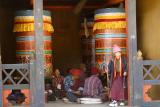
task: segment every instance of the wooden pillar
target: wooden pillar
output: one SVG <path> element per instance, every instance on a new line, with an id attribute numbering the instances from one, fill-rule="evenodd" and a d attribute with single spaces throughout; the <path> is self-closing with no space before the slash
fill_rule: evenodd
<path id="1" fill-rule="evenodd" d="M 35 62 L 33 68 L 31 64 L 31 85 L 30 83 L 31 87 L 31 99 L 32 99 L 31 103 L 31 107 L 43 107 L 45 106 L 44 83 L 44 51 L 43 53 L 44 47 L 44 42 L 43 38 L 44 40 L 43 33 L 43 0 L 34 0 L 33 6 L 34 12 L 34 21 L 35 27 L 34 25 L 35 31 L 35 40 L 36 44 L 35 58 Z"/>
<path id="2" fill-rule="evenodd" d="M 128 31 L 128 43 L 129 59 L 129 105 L 134 106 L 140 106 L 139 104 L 141 103 L 137 103 L 138 101 L 141 102 L 139 95 L 137 93 L 139 88 L 135 86 L 139 86 L 140 81 L 135 82 L 137 78 L 141 79 L 139 77 L 135 77 L 139 75 L 138 74 L 137 72 L 141 72 L 136 70 L 138 70 L 137 65 L 137 35 L 136 31 L 137 33 L 136 26 L 136 0 L 126 0 L 126 9 L 127 15 Z"/>

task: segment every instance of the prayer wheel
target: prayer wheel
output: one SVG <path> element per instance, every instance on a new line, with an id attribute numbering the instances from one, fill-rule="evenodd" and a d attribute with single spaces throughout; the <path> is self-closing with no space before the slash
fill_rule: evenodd
<path id="1" fill-rule="evenodd" d="M 35 59 L 35 37 L 34 24 L 34 20 L 33 11 L 31 10 L 25 10 L 21 11 L 17 11 L 15 14 L 14 23 L 14 27 L 13 32 L 15 33 L 16 37 L 16 59 L 17 63 L 32 63 L 33 59 Z M 52 24 L 51 17 L 51 13 L 48 11 L 43 11 L 43 22 L 44 40 L 44 58 L 45 76 L 50 76 L 52 73 L 52 57 L 53 59 L 52 52 L 52 34 L 54 30 Z"/>
<path id="2" fill-rule="evenodd" d="M 87 69 L 89 69 L 94 66 L 95 66 L 95 39 L 93 35 L 93 27 L 94 21 L 93 17 L 92 19 L 87 18 L 86 21 L 85 23 L 85 21 L 81 23 L 81 30 L 80 35 L 81 35 L 82 51 L 82 62 L 86 65 Z M 86 36 L 86 34 L 87 32 L 88 33 L 87 35 L 89 36 Z"/>
<path id="3" fill-rule="evenodd" d="M 121 47 L 122 53 L 122 54 L 126 56 L 127 52 L 126 48 L 127 46 L 127 42 L 126 25 L 126 15 L 124 9 L 120 8 L 106 8 L 104 9 L 100 9 L 95 11 L 95 15 L 94 19 L 95 21 L 93 29 L 94 35 L 95 33 L 96 43 L 96 64 L 100 67 L 105 64 L 106 65 L 112 57 L 112 55 L 113 45 L 117 45 Z"/>

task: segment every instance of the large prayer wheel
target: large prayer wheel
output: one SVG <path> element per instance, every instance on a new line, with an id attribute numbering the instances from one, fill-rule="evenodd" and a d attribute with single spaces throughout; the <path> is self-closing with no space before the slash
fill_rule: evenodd
<path id="1" fill-rule="evenodd" d="M 127 43 L 126 26 L 126 15 L 124 9 L 120 8 L 106 8 L 104 9 L 100 9 L 95 11 L 95 22 L 93 30 L 96 38 L 96 61 L 97 65 L 101 67 L 104 63 L 106 66 L 108 62 L 112 57 L 113 44 L 114 46 L 115 44 L 121 47 L 122 51 L 122 54 L 125 55 L 127 54 L 127 49 L 126 51 Z"/>
<path id="2" fill-rule="evenodd" d="M 35 60 L 35 37 L 34 20 L 33 11 L 31 10 L 25 10 L 23 11 L 17 11 L 15 15 L 14 22 L 14 27 L 13 32 L 15 33 L 16 37 L 16 57 L 17 63 L 30 63 L 34 58 Z M 52 74 L 52 34 L 54 30 L 52 24 L 51 17 L 51 13 L 48 11 L 43 11 L 43 22 L 44 40 L 44 56 L 45 76 L 48 76 Z"/>
<path id="3" fill-rule="evenodd" d="M 85 23 L 85 21 L 81 23 L 81 30 L 80 35 L 81 35 L 82 51 L 82 62 L 86 65 L 87 69 L 89 69 L 94 66 L 95 66 L 95 39 L 93 35 L 93 29 L 94 19 L 87 18 L 86 21 Z M 86 33 L 88 33 L 88 36 L 86 36 Z"/>

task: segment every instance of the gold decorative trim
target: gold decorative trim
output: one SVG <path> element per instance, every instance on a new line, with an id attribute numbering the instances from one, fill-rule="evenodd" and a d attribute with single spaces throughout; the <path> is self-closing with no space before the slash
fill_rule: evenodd
<path id="1" fill-rule="evenodd" d="M 126 28 L 126 22 L 124 21 L 117 21 L 115 22 L 98 22 L 94 24 L 93 31 L 97 30 L 98 29 L 113 29 L 122 28 Z"/>
<path id="2" fill-rule="evenodd" d="M 34 23 L 25 23 L 23 24 L 15 24 L 14 27 L 13 32 L 27 32 L 34 31 Z M 52 25 L 48 23 L 44 23 L 43 26 L 43 30 L 46 31 L 50 32 L 54 32 L 54 29 Z"/>

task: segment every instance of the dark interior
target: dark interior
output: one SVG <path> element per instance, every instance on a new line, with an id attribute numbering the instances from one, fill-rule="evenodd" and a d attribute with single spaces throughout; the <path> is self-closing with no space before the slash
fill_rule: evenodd
<path id="1" fill-rule="evenodd" d="M 55 31 L 53 34 L 53 62 L 54 68 L 58 68 L 62 70 L 66 70 L 67 68 L 78 67 L 79 67 L 79 65 L 82 61 L 82 53 L 80 37 L 79 33 L 80 29 L 80 24 L 82 21 L 84 17 L 94 17 L 93 14 L 94 14 L 94 10 L 100 7 L 106 7 L 109 0 L 88 0 L 86 3 L 79 12 L 75 14 L 74 10 L 76 7 L 80 2 L 80 0 L 44 0 L 44 9 L 52 12 L 52 20 Z M 14 63 L 16 62 L 15 53 L 15 36 L 13 32 L 12 33 L 14 19 L 14 15 L 15 11 L 20 10 L 24 10 L 31 9 L 33 8 L 31 0 L 1 0 L 0 3 L 0 18 L 1 16 L 0 25 L 1 38 L 2 46 L 2 62 L 5 63 Z M 111 6 L 113 6 L 114 4 L 113 2 Z M 115 3 L 115 7 L 117 4 Z"/>

